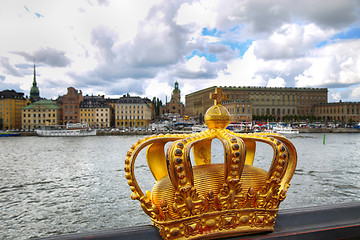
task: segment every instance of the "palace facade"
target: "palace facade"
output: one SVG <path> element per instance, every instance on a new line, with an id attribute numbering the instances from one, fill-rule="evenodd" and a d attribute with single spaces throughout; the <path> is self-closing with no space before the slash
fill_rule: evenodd
<path id="1" fill-rule="evenodd" d="M 284 116 L 297 115 L 314 115 L 313 105 L 327 103 L 327 96 L 328 90 L 325 88 L 284 88 L 276 87 L 272 88 L 266 87 L 221 87 L 228 100 L 223 103 L 232 102 L 240 102 L 245 104 L 239 104 L 239 114 L 241 110 L 249 114 L 249 108 L 252 116 L 271 116 L 280 121 Z M 213 105 L 213 101 L 209 98 L 209 94 L 215 91 L 216 85 L 187 95 L 185 97 L 186 102 L 185 115 L 202 118 L 209 107 Z M 238 112 L 237 107 L 234 111 Z"/>
<path id="2" fill-rule="evenodd" d="M 349 122 L 353 121 L 354 122 L 360 122 L 360 102 L 346 102 L 338 101 L 340 102 L 326 103 L 325 103 L 314 105 L 314 116 L 319 120 L 328 121 Z"/>
<path id="3" fill-rule="evenodd" d="M 226 108 L 227 108 L 230 114 L 230 122 L 251 122 L 252 120 L 252 104 L 250 101 L 240 100 L 239 99 L 235 100 L 225 101 L 221 104 Z"/>

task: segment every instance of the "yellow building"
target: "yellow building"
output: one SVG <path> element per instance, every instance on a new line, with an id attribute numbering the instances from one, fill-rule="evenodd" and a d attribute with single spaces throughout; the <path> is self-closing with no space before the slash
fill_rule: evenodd
<path id="1" fill-rule="evenodd" d="M 94 115 L 95 117 L 94 122 L 96 127 L 103 128 L 108 128 L 110 127 L 111 111 L 110 106 L 104 106 L 102 107 L 98 107 L 94 109 L 95 111 Z"/>
<path id="2" fill-rule="evenodd" d="M 134 128 L 141 128 L 148 127 L 151 122 L 152 112 L 151 101 L 146 98 L 134 97 L 126 96 L 121 97 L 115 105 L 115 127 Z"/>
<path id="3" fill-rule="evenodd" d="M 87 125 L 91 127 L 102 128 L 107 128 L 111 127 L 112 114 L 112 110 L 111 106 L 107 103 L 103 96 L 85 96 L 83 100 L 80 104 L 80 122 L 89 124 Z"/>
<path id="4" fill-rule="evenodd" d="M 2 130 L 21 129 L 22 126 L 21 121 L 21 114 L 22 108 L 29 104 L 30 100 L 24 98 L 24 94 L 22 93 L 15 92 L 14 90 L 5 90 L 0 92 L 0 129 Z"/>
<path id="5" fill-rule="evenodd" d="M 36 129 L 41 126 L 48 125 L 59 125 L 61 120 L 62 114 L 61 116 L 62 111 L 61 107 L 57 106 L 55 101 L 49 100 L 40 100 L 22 108 L 22 129 Z"/>
<path id="6" fill-rule="evenodd" d="M 80 122 L 85 123 L 86 123 L 91 127 L 95 126 L 95 108 L 85 108 L 80 106 Z"/>

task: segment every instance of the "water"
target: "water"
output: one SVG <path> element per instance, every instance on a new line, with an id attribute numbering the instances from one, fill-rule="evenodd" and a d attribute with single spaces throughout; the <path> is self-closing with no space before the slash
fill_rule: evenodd
<path id="1" fill-rule="evenodd" d="M 141 136 L 98 136 L 81 138 L 52 138 L 30 137 L 0 138 L 0 239 L 24 239 L 70 233 L 92 231 L 147 224 L 152 224 L 147 215 L 142 212 L 139 202 L 130 200 L 130 190 L 124 177 L 124 159 L 127 151 Z M 298 164 L 286 199 L 279 208 L 303 207 L 345 202 L 358 201 L 360 194 L 360 134 L 326 134 L 326 144 L 323 146 L 323 134 L 302 134 L 289 137 L 297 149 L 298 155 Z M 153 179 L 147 167 L 144 150 L 139 156 L 136 165 L 136 176 L 140 186 L 146 190 L 151 190 Z M 268 168 L 268 162 L 272 155 L 271 148 L 260 143 L 256 155 L 257 167 Z M 212 154 L 215 159 L 224 157 L 220 146 L 214 142 Z"/>

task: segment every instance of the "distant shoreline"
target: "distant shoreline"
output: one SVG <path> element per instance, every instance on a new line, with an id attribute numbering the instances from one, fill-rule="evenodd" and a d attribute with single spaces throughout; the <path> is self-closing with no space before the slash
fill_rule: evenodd
<path id="1" fill-rule="evenodd" d="M 190 134 L 193 132 L 189 131 L 174 130 L 172 131 L 129 131 L 125 132 L 119 131 L 97 131 L 97 136 L 110 136 L 115 135 L 113 136 L 122 135 L 142 135 L 173 134 Z M 311 128 L 300 128 L 299 130 L 300 134 L 303 133 L 360 133 L 360 129 L 350 128 L 315 128 L 317 129 Z M 20 132 L 20 136 L 36 136 L 38 135 L 34 132 Z"/>

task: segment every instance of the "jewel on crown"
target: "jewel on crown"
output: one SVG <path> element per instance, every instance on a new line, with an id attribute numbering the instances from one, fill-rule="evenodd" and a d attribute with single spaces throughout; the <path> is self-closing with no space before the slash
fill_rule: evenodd
<path id="1" fill-rule="evenodd" d="M 125 161 L 125 176 L 132 191 L 131 198 L 140 201 L 143 211 L 149 215 L 163 239 L 207 239 L 256 233 L 269 231 L 273 231 L 276 217 L 280 202 L 285 199 L 289 184 L 295 170 L 297 159 L 296 149 L 291 142 L 281 135 L 261 133 L 245 134 L 235 133 L 226 129 L 230 121 L 230 115 L 226 108 L 221 105 L 226 96 L 222 94 L 222 89 L 216 88 L 214 93 L 210 94 L 210 98 L 214 99 L 214 105 L 208 109 L 205 115 L 205 121 L 209 129 L 200 133 L 188 134 L 176 134 L 156 135 L 143 138 L 133 145 L 128 152 Z M 147 162 L 155 181 L 152 191 L 147 191 L 144 195 L 136 180 L 134 170 L 135 161 L 140 151 L 147 147 L 146 154 Z M 274 152 L 271 164 L 268 171 L 253 166 L 256 146 L 257 141 L 270 145 Z M 224 164 L 211 164 L 211 144 L 213 139 L 219 139 L 224 149 Z M 191 165 L 190 154 L 192 148 L 195 166 Z M 165 144 L 172 142 L 165 153 Z"/>

